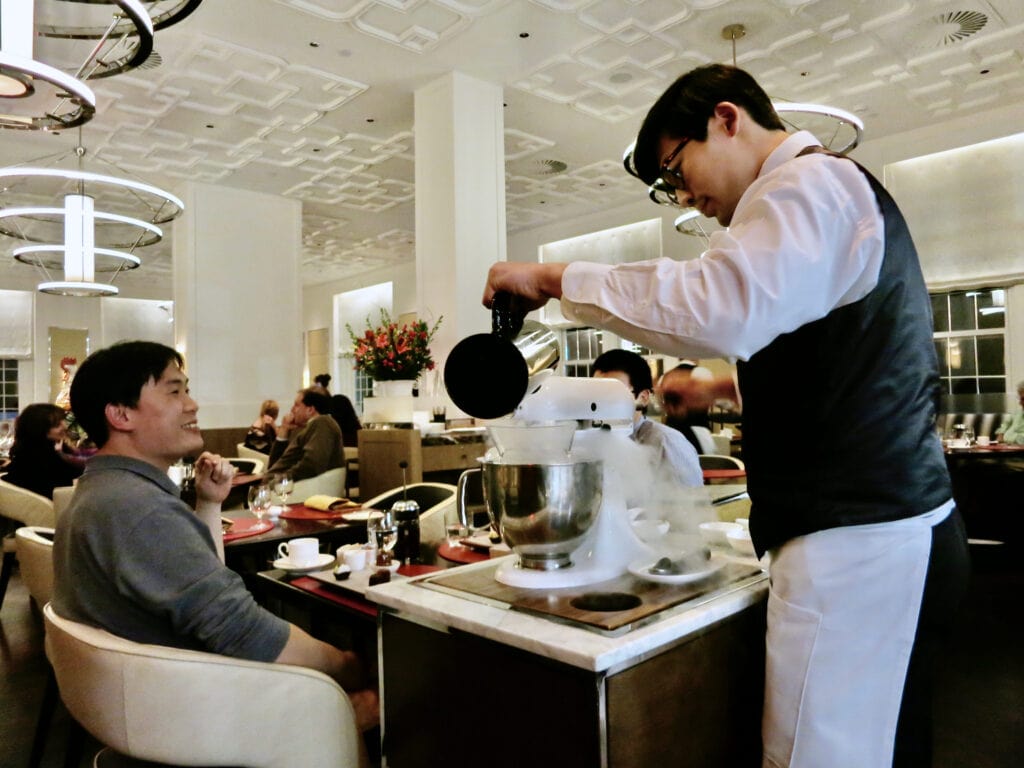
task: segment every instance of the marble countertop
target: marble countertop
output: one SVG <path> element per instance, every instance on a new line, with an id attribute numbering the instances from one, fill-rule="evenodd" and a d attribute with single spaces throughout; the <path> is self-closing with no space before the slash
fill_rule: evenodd
<path id="1" fill-rule="evenodd" d="M 722 591 L 705 596 L 664 611 L 653 621 L 618 636 L 612 636 L 512 609 L 507 605 L 482 598 L 463 597 L 418 585 L 427 576 L 370 587 L 365 596 L 387 609 L 460 630 L 593 672 L 614 672 L 634 665 L 658 653 L 682 639 L 765 599 L 768 591 L 767 575 L 763 574 L 745 585 L 723 587 Z M 467 569 L 493 568 L 493 560 L 459 567 Z M 754 558 L 737 557 L 736 562 L 755 564 Z"/>

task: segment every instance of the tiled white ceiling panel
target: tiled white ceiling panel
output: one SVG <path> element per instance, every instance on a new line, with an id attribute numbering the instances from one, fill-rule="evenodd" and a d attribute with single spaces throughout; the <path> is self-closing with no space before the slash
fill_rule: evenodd
<path id="1" fill-rule="evenodd" d="M 418 88 L 453 69 L 505 86 L 506 223 L 511 232 L 637 200 L 645 190 L 621 170 L 620 157 L 651 103 L 678 74 L 701 63 L 733 60 L 733 44 L 722 36 L 723 27 L 741 22 L 747 34 L 736 42 L 736 58 L 778 99 L 821 101 L 855 111 L 865 120 L 868 140 L 1024 98 L 1024 3 L 1019 0 L 644 0 L 207 0 L 187 21 L 156 34 L 160 65 L 93 83 L 99 99 L 97 117 L 81 130 L 89 162 L 104 161 L 168 189 L 188 179 L 301 199 L 304 225 L 303 281 L 307 284 L 411 260 L 414 254 L 414 190 L 413 97 Z M 0 143 L 0 165 L 12 165 L 74 147 L 77 131 L 54 137 L 8 130 Z M 168 240 L 142 254 L 146 266 L 118 280 L 170 274 Z M 27 267 L 11 264 L 8 243 L 1 242 L 0 275 Z"/>

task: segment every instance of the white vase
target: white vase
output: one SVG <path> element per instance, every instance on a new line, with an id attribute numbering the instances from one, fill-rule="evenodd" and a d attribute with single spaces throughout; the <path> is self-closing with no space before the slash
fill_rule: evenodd
<path id="1" fill-rule="evenodd" d="M 373 387 L 375 397 L 411 397 L 413 393 L 413 389 L 416 383 L 415 379 L 399 379 L 397 380 L 374 380 Z"/>

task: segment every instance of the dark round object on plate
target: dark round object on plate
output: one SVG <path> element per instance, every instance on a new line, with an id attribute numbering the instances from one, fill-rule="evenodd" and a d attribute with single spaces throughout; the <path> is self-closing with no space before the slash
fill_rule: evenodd
<path id="1" fill-rule="evenodd" d="M 584 594 L 570 600 L 570 605 L 579 610 L 603 612 L 613 612 L 633 609 L 641 605 L 642 601 L 640 597 L 629 593 L 613 592 L 593 592 Z"/>
<path id="2" fill-rule="evenodd" d="M 527 364 L 522 354 L 512 342 L 493 334 L 474 334 L 460 341 L 449 354 L 444 370 L 445 387 L 454 404 L 471 416 L 482 419 L 494 419 L 511 413 L 523 398 L 527 390 L 529 375 Z"/>

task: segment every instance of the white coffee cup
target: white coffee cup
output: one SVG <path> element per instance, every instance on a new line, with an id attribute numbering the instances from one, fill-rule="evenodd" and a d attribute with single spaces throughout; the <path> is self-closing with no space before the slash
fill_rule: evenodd
<path id="1" fill-rule="evenodd" d="M 370 551 L 362 548 L 355 548 L 351 549 L 345 549 L 341 550 L 341 554 L 346 565 L 348 565 L 352 572 L 364 570 L 367 566 L 367 557 Z"/>
<path id="2" fill-rule="evenodd" d="M 975 441 L 977 446 L 985 447 L 990 445 L 990 437 L 985 435 L 977 436 Z"/>
<path id="3" fill-rule="evenodd" d="M 306 567 L 316 565 L 319 558 L 319 541 L 315 538 L 298 538 L 281 543 L 278 548 L 278 554 L 279 558 L 287 560 L 290 565 L 298 567 Z"/>

